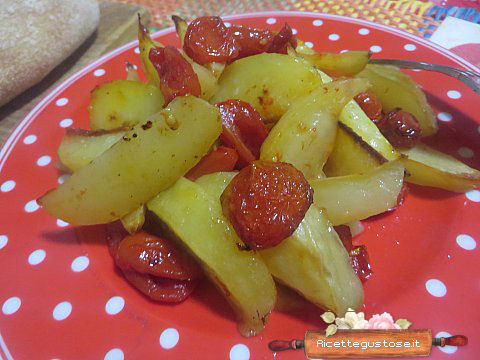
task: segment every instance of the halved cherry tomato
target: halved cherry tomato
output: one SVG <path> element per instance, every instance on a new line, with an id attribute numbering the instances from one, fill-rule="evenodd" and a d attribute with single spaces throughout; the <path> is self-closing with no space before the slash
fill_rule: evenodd
<path id="1" fill-rule="evenodd" d="M 261 53 L 266 52 L 275 36 L 274 32 L 270 30 L 266 30 L 258 29 L 250 27 L 243 25 L 232 25 L 231 28 L 239 46 L 239 53 L 235 60 L 245 57 Z"/>
<path id="2" fill-rule="evenodd" d="M 362 283 L 365 282 L 372 276 L 373 272 L 369 259 L 367 249 L 365 245 L 361 245 L 350 251 L 350 255 L 352 266 Z"/>
<path id="3" fill-rule="evenodd" d="M 273 38 L 267 50 L 268 53 L 274 53 L 287 54 L 287 45 L 290 44 L 295 49 L 297 45 L 297 40 L 290 27 L 286 22 L 283 27 Z"/>
<path id="4" fill-rule="evenodd" d="M 414 115 L 406 111 L 397 108 L 385 115 L 384 120 L 378 125 L 377 125 L 382 133 L 393 146 L 410 148 L 414 146 L 421 136 L 421 129 L 419 124 Z"/>
<path id="5" fill-rule="evenodd" d="M 382 106 L 379 100 L 373 93 L 369 92 L 363 92 L 353 97 L 357 103 L 365 113 L 374 123 L 378 125 L 383 119 Z"/>
<path id="6" fill-rule="evenodd" d="M 233 170 L 238 159 L 238 155 L 236 151 L 232 148 L 227 147 L 223 146 L 219 146 L 217 149 L 204 156 L 197 165 L 190 170 L 185 176 L 187 178 L 193 181 L 204 175 L 216 172 L 227 171 L 231 171 Z"/>
<path id="7" fill-rule="evenodd" d="M 194 289 L 202 275 L 200 267 L 185 251 L 166 239 L 143 232 L 139 232 L 133 235 L 127 235 L 120 241 L 113 239 L 109 239 L 110 250 L 115 261 L 129 282 L 144 294 L 157 301 L 174 302 L 183 301 Z"/>
<path id="8" fill-rule="evenodd" d="M 131 235 L 127 235 L 119 244 L 115 258 L 117 265 L 123 269 L 132 269 L 139 273 L 154 275 L 154 276 L 180 280 L 189 280 L 201 277 L 202 273 L 197 263 L 192 259 L 190 255 L 170 241 L 160 237 L 142 231 Z"/>
<path id="9" fill-rule="evenodd" d="M 277 245 L 293 233 L 303 219 L 313 200 L 313 191 L 301 171 L 297 170 L 293 165 L 287 163 L 266 161 L 255 161 L 240 171 L 231 181 L 221 196 L 222 210 L 232 224 L 237 234 L 250 248 L 258 249 L 271 247 Z"/>
<path id="10" fill-rule="evenodd" d="M 184 40 L 184 49 L 187 55 L 199 64 L 203 65 L 208 63 L 215 62 L 223 63 L 236 58 L 239 53 L 238 45 L 232 31 L 226 27 L 222 19 L 217 16 L 204 16 L 193 20 L 188 26 Z"/>
<path id="11" fill-rule="evenodd" d="M 201 89 L 197 74 L 194 71 L 191 64 L 187 61 L 175 47 L 171 46 L 167 46 L 163 48 L 152 48 L 149 54 L 149 58 L 158 73 L 160 80 L 160 89 L 164 97 L 167 104 L 177 96 L 182 96 L 188 94 L 199 96 L 201 95 Z"/>
<path id="12" fill-rule="evenodd" d="M 198 283 L 198 279 L 192 280 L 180 280 L 156 277 L 148 274 L 143 274 L 130 270 L 123 270 L 124 275 L 129 282 L 141 292 L 153 300 L 158 301 L 174 303 L 182 302 L 192 293 Z"/>
<path id="13" fill-rule="evenodd" d="M 234 99 L 216 104 L 222 115 L 223 131 L 220 138 L 224 144 L 235 149 L 239 156 L 239 165 L 243 167 L 259 157 L 261 146 L 268 135 L 268 129 L 264 124 L 258 112 L 249 104 L 241 100 L 232 100 Z"/>
<path id="14" fill-rule="evenodd" d="M 339 226 L 334 226 L 334 228 L 347 251 L 347 252 L 351 253 L 350 252 L 353 248 L 352 239 L 352 235 L 350 229 L 347 225 L 337 225 Z"/>

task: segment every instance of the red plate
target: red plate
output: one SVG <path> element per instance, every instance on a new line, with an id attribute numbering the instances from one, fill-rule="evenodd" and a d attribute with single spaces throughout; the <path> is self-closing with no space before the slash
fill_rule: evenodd
<path id="1" fill-rule="evenodd" d="M 253 338 L 243 338 L 237 333 L 233 313 L 220 295 L 207 283 L 202 284 L 191 298 L 176 307 L 151 302 L 129 286 L 115 268 L 106 247 L 101 226 L 85 228 L 80 232 L 67 224 L 49 216 L 33 200 L 62 181 L 55 167 L 57 148 L 67 126 L 88 128 L 89 91 L 96 85 L 109 80 L 126 78 L 124 60 L 141 66 L 136 41 L 113 51 L 72 76 L 41 101 L 12 134 L 0 154 L 0 353 L 0 359 L 136 359 L 165 358 L 272 359 L 276 356 L 268 350 L 267 343 L 274 339 L 302 339 L 306 329 L 321 328 L 320 311 L 310 308 L 295 314 L 273 313 L 263 334 Z M 476 359 L 480 351 L 479 325 L 480 267 L 478 217 L 480 213 L 480 190 L 457 194 L 421 187 L 413 187 L 404 205 L 392 213 L 365 221 L 366 231 L 359 236 L 358 242 L 367 244 L 375 275 L 366 285 L 365 311 L 367 316 L 387 311 L 397 318 L 406 318 L 413 322 L 413 328 L 467 335 L 470 341 L 468 347 L 447 349 L 451 354 L 433 348 L 431 358 L 436 359 Z M 228 17 L 229 22 L 279 30 L 286 20 L 307 43 L 322 51 L 361 50 L 370 49 L 379 58 L 409 59 L 478 70 L 457 56 L 427 41 L 397 30 L 368 22 L 329 15 L 302 13 L 271 12 Z M 447 76 L 425 72 L 409 72 L 424 88 L 441 122 L 436 146 L 472 166 L 480 168 L 479 97 L 463 84 Z M 171 27 L 154 35 L 164 44 L 180 45 Z M 278 359 L 303 359 L 302 351 L 275 354 Z"/>

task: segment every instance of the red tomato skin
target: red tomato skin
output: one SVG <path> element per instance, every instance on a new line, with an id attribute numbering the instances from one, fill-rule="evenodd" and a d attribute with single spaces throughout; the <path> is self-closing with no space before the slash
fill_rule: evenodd
<path id="1" fill-rule="evenodd" d="M 238 160 L 238 155 L 236 151 L 232 148 L 224 146 L 220 146 L 215 150 L 204 156 L 197 165 L 190 170 L 185 176 L 188 179 L 194 181 L 200 177 L 207 174 L 218 172 L 227 172 L 233 170 Z"/>
<path id="2" fill-rule="evenodd" d="M 194 71 L 192 66 L 181 54 L 174 46 L 167 46 L 163 48 L 152 48 L 149 54 L 149 58 L 158 73 L 160 81 L 160 89 L 165 99 L 166 105 L 177 96 L 183 96 L 189 94 L 199 97 L 201 94 L 201 89 L 197 74 Z"/>

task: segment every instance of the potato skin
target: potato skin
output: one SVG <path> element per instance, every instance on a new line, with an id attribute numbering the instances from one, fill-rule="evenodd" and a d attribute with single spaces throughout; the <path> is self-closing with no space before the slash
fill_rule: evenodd
<path id="1" fill-rule="evenodd" d="M 313 200 L 313 191 L 302 173 L 292 165 L 287 163 L 264 161 L 256 161 L 240 171 L 232 180 L 221 196 L 221 200 L 223 212 L 229 219 L 240 238 L 253 249 L 267 248 L 277 245 L 294 232 L 304 217 Z"/>

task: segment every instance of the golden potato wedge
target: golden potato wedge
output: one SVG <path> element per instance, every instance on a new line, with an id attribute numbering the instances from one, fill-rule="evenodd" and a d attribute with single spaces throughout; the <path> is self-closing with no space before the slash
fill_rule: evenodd
<path id="1" fill-rule="evenodd" d="M 137 209 L 130 213 L 126 215 L 120 219 L 123 227 L 128 233 L 133 234 L 137 232 L 142 228 L 145 221 L 145 217 L 146 209 L 145 205 L 140 205 Z"/>
<path id="2" fill-rule="evenodd" d="M 322 84 L 321 78 L 317 70 L 306 62 L 287 55 L 263 53 L 238 60 L 227 66 L 220 77 L 219 82 L 219 88 L 211 100 L 212 104 L 232 99 L 240 99 L 248 102 L 258 111 L 266 122 L 276 122 L 288 109 L 295 100 L 309 93 Z"/>
<path id="3" fill-rule="evenodd" d="M 348 175 L 361 173 L 367 170 L 378 166 L 387 161 L 349 128 L 339 121 L 336 135 L 334 147 L 323 169 L 326 175 L 330 177 Z"/>
<path id="4" fill-rule="evenodd" d="M 220 114 L 217 108 L 203 100 L 192 96 L 176 97 L 167 107 L 149 120 L 136 126 L 118 142 L 89 164 L 73 174 L 66 182 L 56 189 L 49 192 L 38 200 L 40 205 L 50 214 L 73 224 L 83 225 L 107 223 L 118 219 L 133 211 L 152 198 L 156 194 L 172 185 L 178 178 L 182 176 L 204 156 L 221 133 L 222 127 Z"/>
<path id="5" fill-rule="evenodd" d="M 149 32 L 146 28 L 141 22 L 139 17 L 138 29 L 138 33 L 139 47 L 140 52 L 141 60 L 144 70 L 149 82 L 156 86 L 158 89 L 160 83 L 159 76 L 154 66 L 150 60 L 149 57 L 150 50 L 154 47 L 163 47 L 163 44 L 153 41 L 150 36 Z"/>
<path id="6" fill-rule="evenodd" d="M 290 163 L 302 172 L 307 179 L 315 178 L 323 167 L 334 146 L 337 129 L 338 116 L 344 107 L 354 96 L 368 88 L 368 82 L 353 79 L 335 81 L 319 87 L 309 94 L 296 100 L 288 110 L 275 125 L 261 147 L 260 160 L 278 161 Z"/>
<path id="7" fill-rule="evenodd" d="M 117 129 L 108 131 L 104 130 L 91 131 L 80 129 L 72 129 L 68 128 L 65 135 L 62 140 L 58 149 L 58 153 L 59 159 L 62 164 L 68 171 L 73 172 L 77 171 L 88 164 L 112 146 L 122 138 L 126 132 L 126 129 Z"/>
<path id="8" fill-rule="evenodd" d="M 405 180 L 411 183 L 439 188 L 451 191 L 462 192 L 470 190 L 480 186 L 480 171 L 470 167 L 451 156 L 435 150 L 422 143 L 418 143 L 415 147 L 400 151 L 409 158 L 404 163 L 407 170 L 411 175 Z"/>
<path id="9" fill-rule="evenodd" d="M 91 93 L 90 103 L 88 109 L 90 116 L 90 128 L 93 130 L 110 130 L 125 126 L 132 126 L 137 124 L 153 114 L 161 110 L 164 105 L 164 99 L 162 94 L 158 88 L 152 85 L 130 80 L 115 80 L 97 86 Z"/>
<path id="10" fill-rule="evenodd" d="M 328 218 L 335 226 L 357 220 L 361 220 L 377 214 L 383 213 L 397 205 L 397 199 L 403 184 L 405 168 L 400 160 L 396 160 L 384 164 L 376 168 L 366 171 L 362 174 L 349 175 L 315 180 L 309 182 L 314 191 L 314 203 L 318 206 L 326 209 Z"/>
<path id="11" fill-rule="evenodd" d="M 348 51 L 343 53 L 326 53 L 304 54 L 301 55 L 303 58 L 320 70 L 327 73 L 332 76 L 346 76 L 350 77 L 355 75 L 364 69 L 372 53 L 365 51 Z"/>
<path id="12" fill-rule="evenodd" d="M 393 66 L 369 64 L 356 76 L 368 79 L 372 85 L 371 91 L 379 98 L 385 112 L 389 112 L 396 108 L 400 108 L 413 114 L 419 122 L 422 132 L 422 136 L 429 136 L 435 134 L 438 128 L 437 121 L 432 109 L 428 103 L 425 95 L 418 85 L 406 74 L 402 72 L 399 68 Z"/>
<path id="13" fill-rule="evenodd" d="M 277 280 L 293 289 L 318 306 L 333 311 L 341 317 L 349 307 L 357 309 L 363 304 L 363 288 L 359 279 L 352 268 L 348 254 L 333 228 L 320 209 L 313 204 L 307 212 L 304 218 L 294 233 L 277 246 L 259 251 L 270 272 Z M 219 200 L 225 188 L 237 173 L 233 172 L 223 172 L 203 176 L 196 181 L 209 195 Z"/>
<path id="14" fill-rule="evenodd" d="M 236 234 L 233 228 L 223 215 L 219 199 L 211 197 L 201 186 L 184 178 L 180 178 L 174 186 L 158 195 L 147 204 L 148 209 L 157 215 L 169 228 L 189 251 L 199 260 L 207 275 L 219 289 L 232 306 L 236 313 L 238 321 L 238 329 L 243 336 L 253 336 L 259 334 L 264 327 L 268 316 L 274 307 L 276 300 L 276 291 L 274 282 L 267 268 L 257 252 L 242 250 L 244 245 Z"/>
<path id="15" fill-rule="evenodd" d="M 182 48 L 183 47 L 185 34 L 187 30 L 188 26 L 187 22 L 182 18 L 176 15 L 172 15 L 172 19 L 175 25 L 176 32 L 180 40 L 181 44 Z"/>
<path id="16" fill-rule="evenodd" d="M 393 160 L 398 159 L 399 155 L 388 141 L 382 134 L 377 127 L 368 117 L 354 100 L 351 100 L 344 108 L 340 114 L 339 121 L 349 128 L 366 143 L 377 152 L 383 156 L 386 160 Z M 318 70 L 324 83 L 332 81 L 331 77 L 319 70 Z"/>
<path id="17" fill-rule="evenodd" d="M 293 235 L 274 247 L 260 251 L 261 256 L 272 274 L 277 280 L 298 292 L 311 302 L 324 309 L 332 311 L 339 316 L 343 316 L 348 308 L 359 309 L 363 304 L 364 296 L 363 287 L 351 264 L 349 256 L 333 227 L 325 216 L 323 211 L 313 204 L 306 213 L 305 217 Z"/>

